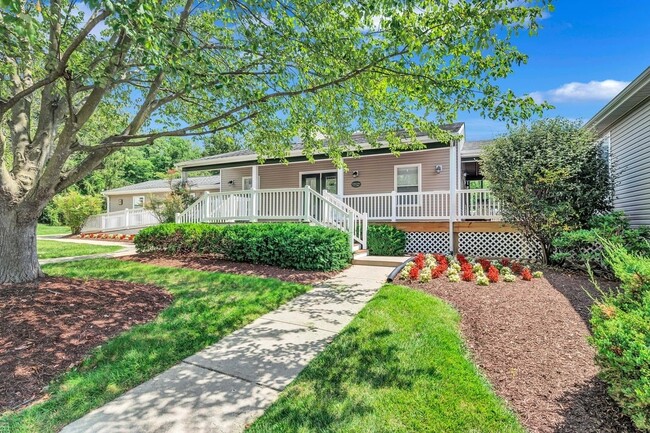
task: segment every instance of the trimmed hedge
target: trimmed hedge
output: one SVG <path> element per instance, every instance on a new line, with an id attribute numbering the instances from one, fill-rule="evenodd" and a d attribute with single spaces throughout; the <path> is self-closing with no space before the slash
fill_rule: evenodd
<path id="1" fill-rule="evenodd" d="M 406 233 L 392 226 L 383 224 L 372 224 L 368 226 L 367 244 L 370 255 L 391 256 L 399 256 L 404 255 L 406 244 Z"/>
<path id="2" fill-rule="evenodd" d="M 215 225 L 211 224 L 163 224 L 143 229 L 133 240 L 139 253 L 158 252 L 169 254 L 198 253 L 218 254 L 229 260 L 304 270 L 330 271 L 343 269 L 349 265 L 352 257 L 348 236 L 344 233 L 333 229 L 297 223 L 256 223 L 250 224 Z"/>
<path id="3" fill-rule="evenodd" d="M 591 341 L 597 351 L 597 360 L 601 368 L 601 377 L 608 385 L 609 392 L 638 428 L 643 431 L 650 431 L 650 259 L 628 252 L 625 248 L 604 242 L 604 256 L 607 263 L 622 282 L 621 290 L 614 295 L 609 295 L 593 306 L 591 322 L 593 335 Z"/>

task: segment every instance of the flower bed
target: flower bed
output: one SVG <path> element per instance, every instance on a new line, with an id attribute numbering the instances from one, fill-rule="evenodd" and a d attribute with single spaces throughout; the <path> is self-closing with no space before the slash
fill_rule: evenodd
<path id="1" fill-rule="evenodd" d="M 461 281 L 474 282 L 480 286 L 488 286 L 499 281 L 508 282 L 514 282 L 518 280 L 530 281 L 534 278 L 542 278 L 542 271 L 533 272 L 529 267 L 519 262 L 505 258 L 497 261 L 483 258 L 469 258 L 459 254 L 455 256 L 447 256 L 440 254 L 427 254 L 419 253 L 413 259 L 405 265 L 399 275 L 401 279 L 414 282 L 429 283 L 432 279 L 445 278 L 453 284 Z"/>
<path id="2" fill-rule="evenodd" d="M 77 236 L 78 238 L 85 239 L 110 240 L 129 241 L 133 241 L 135 237 L 135 234 L 124 234 L 102 233 L 85 233 Z"/>

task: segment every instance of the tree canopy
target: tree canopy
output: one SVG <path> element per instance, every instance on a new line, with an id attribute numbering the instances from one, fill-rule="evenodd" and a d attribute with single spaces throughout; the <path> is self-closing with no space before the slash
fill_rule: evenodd
<path id="1" fill-rule="evenodd" d="M 97 0 L 79 1 L 1 0 L 0 7 L 0 159 L 0 218 L 8 222 L 0 227 L 0 235 L 16 232 L 16 226 L 33 225 L 50 198 L 89 175 L 103 160 L 120 149 L 148 145 L 163 137 L 199 137 L 216 134 L 252 148 L 264 157 L 282 157 L 297 138 L 304 142 L 307 157 L 323 150 L 341 165 L 341 156 L 356 149 L 351 133 L 362 130 L 374 145 L 381 136 L 395 150 L 417 144 L 414 138 L 416 128 L 446 141 L 451 138 L 435 125 L 454 121 L 458 111 L 474 111 L 493 119 L 516 121 L 542 111 L 530 97 L 520 97 L 498 84 L 528 59 L 512 42 L 519 32 L 535 32 L 545 9 L 550 8 L 548 0 L 484 0 L 480 1 L 432 0 L 243 0 L 211 1 Z M 396 131 L 405 129 L 411 139 L 405 145 Z"/>

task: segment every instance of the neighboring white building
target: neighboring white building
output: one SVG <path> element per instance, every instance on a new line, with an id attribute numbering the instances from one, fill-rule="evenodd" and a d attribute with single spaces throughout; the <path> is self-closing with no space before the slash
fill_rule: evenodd
<path id="1" fill-rule="evenodd" d="M 171 190 L 169 180 L 163 179 L 158 179 L 139 183 L 105 191 L 102 193 L 106 198 L 107 208 L 107 212 L 121 211 L 127 209 L 134 210 L 143 209 L 146 202 L 153 196 L 160 197 L 164 197 L 170 194 Z M 214 176 L 207 176 L 191 177 L 187 179 L 188 186 L 191 192 L 199 196 L 206 192 L 220 192 L 220 175 Z M 173 179 L 171 187 L 176 187 L 181 179 Z"/>
<path id="2" fill-rule="evenodd" d="M 596 130 L 610 156 L 610 162 L 616 177 L 614 204 L 616 209 L 624 211 L 633 226 L 650 225 L 650 66 L 615 97 L 591 119 L 585 125 Z"/>

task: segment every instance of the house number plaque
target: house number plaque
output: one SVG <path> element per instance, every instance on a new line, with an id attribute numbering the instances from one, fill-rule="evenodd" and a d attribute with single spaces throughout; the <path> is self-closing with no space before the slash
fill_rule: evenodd
<path id="1" fill-rule="evenodd" d="M 359 181 L 353 181 L 351 184 L 352 187 L 355 188 L 359 188 L 361 186 L 361 182 Z"/>

